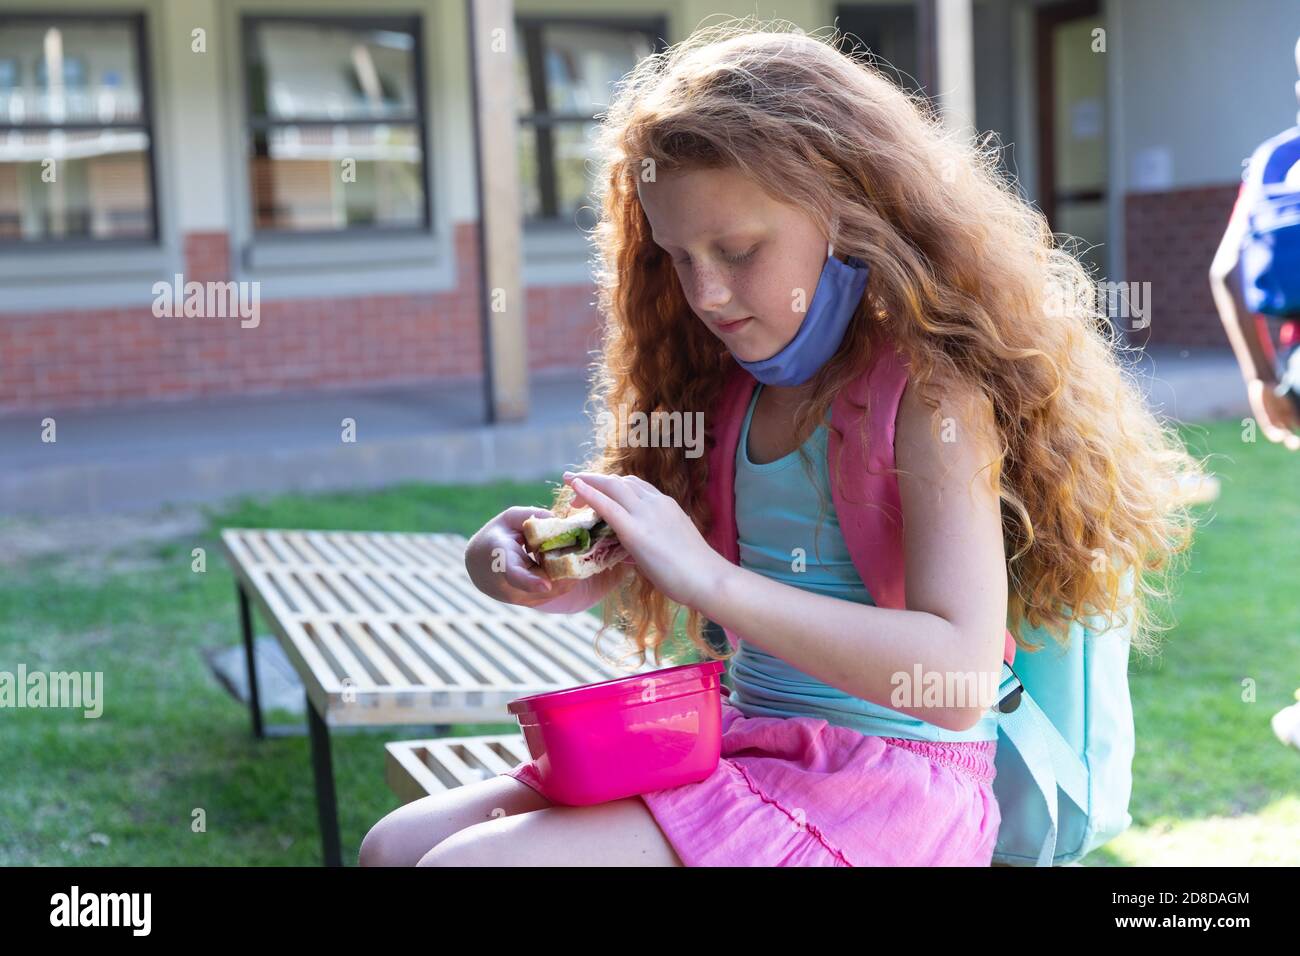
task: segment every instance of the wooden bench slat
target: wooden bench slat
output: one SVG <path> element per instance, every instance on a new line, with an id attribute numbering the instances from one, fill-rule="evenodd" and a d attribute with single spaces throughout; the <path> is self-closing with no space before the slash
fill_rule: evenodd
<path id="1" fill-rule="evenodd" d="M 490 612 L 494 609 L 490 606 L 471 599 L 468 594 L 454 586 L 451 578 L 430 575 L 426 575 L 420 580 L 428 590 L 437 594 L 439 598 L 453 609 L 448 613 L 455 615 Z M 478 592 L 485 601 L 492 600 Z"/>
<path id="2" fill-rule="evenodd" d="M 357 648 L 363 652 L 367 661 L 374 665 L 384 677 L 386 685 L 392 688 L 411 687 L 413 683 L 402 669 L 396 665 L 385 649 L 381 648 L 377 641 L 359 623 L 349 621 L 339 625 L 352 639 Z"/>
<path id="3" fill-rule="evenodd" d="M 386 742 L 386 775 L 390 786 L 398 796 L 406 802 L 498 776 L 531 759 L 526 742 L 520 732 L 506 734 Z"/>
<path id="4" fill-rule="evenodd" d="M 287 531 L 278 535 L 279 541 L 292 557 L 292 564 L 297 567 L 310 567 L 321 563 L 313 551 L 307 544 L 300 533 Z"/>
<path id="5" fill-rule="evenodd" d="M 390 558 L 381 550 L 377 546 L 375 542 L 376 535 L 355 535 L 348 539 L 353 548 L 365 557 L 365 563 L 381 568 L 391 567 L 392 563 Z"/>
<path id="6" fill-rule="evenodd" d="M 341 568 L 337 573 L 342 582 L 355 593 L 358 606 L 363 607 L 366 615 L 394 610 L 401 610 L 389 593 L 378 586 L 368 573 L 351 568 Z"/>
<path id="7" fill-rule="evenodd" d="M 519 621 L 509 623 L 509 634 L 504 633 L 504 629 L 491 629 L 497 640 L 510 640 L 509 652 L 523 660 L 539 678 L 570 686 L 607 680 L 607 675 L 599 671 L 592 661 L 579 657 L 561 642 L 550 639 L 536 628 L 532 622 Z"/>
<path id="8" fill-rule="evenodd" d="M 529 679 L 561 686 L 582 683 L 574 678 L 567 667 L 557 662 L 549 655 L 539 652 L 521 631 L 527 622 L 496 622 L 490 627 L 484 627 L 482 621 L 465 622 L 466 628 L 473 627 L 477 642 L 484 652 Z"/>
<path id="9" fill-rule="evenodd" d="M 397 572 L 382 573 L 358 570 L 353 572 L 375 596 L 377 601 L 383 600 L 385 609 L 382 613 L 390 614 L 395 613 L 410 616 L 427 616 L 432 612 L 414 595 L 404 586 L 397 576 Z"/>
<path id="10" fill-rule="evenodd" d="M 273 552 L 269 550 L 257 531 L 248 531 L 243 537 L 243 542 L 248 550 L 253 556 L 256 563 L 269 567 L 277 566 L 280 562 Z"/>
<path id="11" fill-rule="evenodd" d="M 301 564 L 309 566 L 330 564 L 308 538 L 306 534 L 300 531 L 287 531 L 284 536 L 286 541 L 293 547 Z"/>
<path id="12" fill-rule="evenodd" d="M 386 776 L 390 787 L 406 804 L 423 797 L 446 791 L 447 787 L 423 762 L 415 750 L 403 745 L 386 744 Z"/>
<path id="13" fill-rule="evenodd" d="M 483 613 L 439 615 L 431 612 L 415 613 L 390 611 L 386 612 L 331 612 L 314 609 L 306 612 L 290 611 L 286 609 L 284 613 L 285 620 L 311 620 L 324 618 L 336 621 L 355 620 L 365 623 L 384 621 L 391 623 L 416 623 L 434 621 L 472 621 L 488 626 L 505 625 L 513 622 L 538 623 L 539 619 L 532 616 L 519 616 L 503 617 Z M 593 642 L 568 633 L 555 639 L 565 641 L 571 646 L 587 648 L 589 653 Z"/>
<path id="14" fill-rule="evenodd" d="M 413 570 L 407 570 L 393 573 L 394 578 L 417 600 L 433 615 L 443 615 L 454 613 L 450 605 L 435 592 L 430 590 L 423 579 L 423 575 Z"/>
<path id="15" fill-rule="evenodd" d="M 574 627 L 565 627 L 551 616 L 535 621 L 537 628 L 553 640 L 592 661 L 593 665 L 603 672 L 611 666 L 595 654 L 595 636 L 599 630 L 600 622 L 591 615 L 584 615 L 591 620 Z"/>
<path id="16" fill-rule="evenodd" d="M 623 676 L 642 670 L 655 669 L 651 662 L 632 671 L 617 668 L 596 653 L 596 636 L 600 630 L 601 621 L 590 614 L 571 618 L 567 617 L 557 619 L 553 616 L 538 623 L 539 630 L 551 637 L 559 644 L 567 647 L 598 676 L 593 680 L 600 680 Z M 601 639 L 617 647 L 615 639 L 607 636 Z"/>
<path id="17" fill-rule="evenodd" d="M 276 633 L 327 723 L 366 724 L 508 720 L 504 705 L 512 698 L 625 676 L 593 656 L 592 642 L 601 622 L 588 614 L 554 615 L 531 608 L 497 602 L 478 591 L 464 570 L 464 536 L 438 533 L 316 531 L 289 529 L 222 529 L 221 540 L 237 578 Z M 486 766 L 482 753 L 462 749 L 461 756 L 476 766 Z"/>
<path id="18" fill-rule="evenodd" d="M 445 646 L 448 652 L 453 653 L 462 661 L 482 675 L 488 683 L 520 683 L 518 676 L 512 675 L 509 671 L 518 671 L 517 667 L 511 668 L 507 665 L 505 669 L 495 660 L 488 657 L 463 634 L 470 625 L 458 620 L 443 620 L 433 619 L 427 622 L 427 627 Z"/>
<path id="19" fill-rule="evenodd" d="M 461 786 L 483 781 L 491 775 L 468 763 L 461 752 L 462 748 L 457 746 L 456 737 L 447 739 L 430 741 L 426 753 L 430 761 L 436 761 L 438 766 L 455 779 Z"/>
<path id="20" fill-rule="evenodd" d="M 221 540 L 229 561 L 236 570 L 247 569 L 258 563 L 256 557 L 249 549 L 242 532 L 238 529 L 224 529 L 221 533 Z"/>
<path id="21" fill-rule="evenodd" d="M 350 678 L 358 691 L 370 691 L 375 689 L 375 683 L 368 669 L 356 657 L 337 632 L 332 622 L 316 620 L 304 622 L 304 629 L 317 643 L 318 648 L 338 664 L 340 681 Z"/>
<path id="22" fill-rule="evenodd" d="M 427 619 L 394 625 L 398 631 L 411 645 L 416 651 L 433 662 L 448 675 L 450 685 L 454 687 L 477 686 L 481 682 L 462 665 L 458 659 L 447 651 L 437 639 L 426 629 L 429 623 Z"/>
<path id="23" fill-rule="evenodd" d="M 296 567 L 300 563 L 296 556 L 284 541 L 281 532 L 269 530 L 262 533 L 261 540 L 267 550 L 275 556 L 276 563 L 289 567 Z"/>
<path id="24" fill-rule="evenodd" d="M 368 591 L 354 583 L 351 573 L 344 569 L 322 569 L 316 572 L 322 581 L 330 587 L 336 595 L 347 605 L 347 609 L 353 613 L 367 615 L 386 608 L 381 595 L 378 607 Z"/>
<path id="25" fill-rule="evenodd" d="M 327 576 L 330 572 L 324 569 L 301 569 L 293 572 L 299 582 L 311 597 L 322 609 L 325 614 L 348 614 L 360 613 L 358 608 L 346 606 L 343 600 L 329 585 Z"/>
<path id="26" fill-rule="evenodd" d="M 343 686 L 339 675 L 323 656 L 310 635 L 297 621 L 291 621 L 285 626 L 282 647 L 287 639 L 288 645 L 285 650 L 310 693 L 313 683 L 324 695 L 332 695 L 341 692 Z"/>
<path id="27" fill-rule="evenodd" d="M 369 624 L 377 640 L 385 646 L 393 657 L 402 661 L 405 666 L 416 675 L 416 683 L 439 690 L 447 689 L 448 684 L 415 650 L 409 641 L 397 632 L 391 624 L 382 621 Z M 368 625 L 357 624 L 364 627 Z"/>
<path id="28" fill-rule="evenodd" d="M 282 593 L 288 603 L 286 608 L 299 615 L 320 613 L 321 607 L 301 586 L 290 569 L 273 566 L 267 566 L 263 569 L 268 581 Z"/>
<path id="29" fill-rule="evenodd" d="M 365 568 L 347 567 L 339 571 L 355 589 L 367 596 L 377 610 L 367 612 L 377 614 L 418 614 L 421 610 L 414 598 L 406 594 L 404 590 L 393 581 L 391 572 L 384 572 Z"/>
<path id="30" fill-rule="evenodd" d="M 399 534 L 388 534 L 385 539 L 383 545 L 394 557 L 397 562 L 397 567 L 402 570 L 423 569 L 436 567 L 436 561 L 427 552 L 415 546 L 407 540 L 407 536 Z"/>
<path id="31" fill-rule="evenodd" d="M 489 613 L 496 611 L 495 605 L 501 603 L 495 601 L 476 587 L 466 574 L 461 576 L 441 578 L 440 582 L 444 588 L 453 594 L 463 603 L 475 611 Z M 518 608 L 522 611 L 531 611 L 535 613 L 547 613 L 528 608 Z M 509 607 L 519 607 L 514 604 Z M 512 616 L 524 616 L 522 615 L 508 615 Z"/>
<path id="32" fill-rule="evenodd" d="M 405 548 L 426 565 L 437 566 L 447 563 L 452 556 L 448 554 L 448 545 L 445 538 L 430 536 L 400 533 L 395 536 L 395 543 Z M 453 557 L 456 562 L 463 564 L 463 553 L 467 540 Z"/>
<path id="33" fill-rule="evenodd" d="M 287 613 L 283 599 L 272 582 L 272 572 L 262 567 L 247 572 L 252 591 L 251 598 L 264 612 L 269 620 L 278 620 L 281 631 L 281 645 L 298 671 L 309 694 L 314 691 L 328 696 L 343 686 L 340 677 L 317 649 L 311 638 L 296 621 L 295 616 Z"/>
<path id="34" fill-rule="evenodd" d="M 509 763 L 491 746 L 490 739 L 481 736 L 465 739 L 459 744 L 466 749 L 482 764 L 495 775 L 507 772 L 517 766 L 518 762 Z M 522 733 L 513 735 L 522 741 Z"/>
<path id="35" fill-rule="evenodd" d="M 371 563 L 353 546 L 350 534 L 340 532 L 326 532 L 325 537 L 349 565 L 367 565 Z"/>
<path id="36" fill-rule="evenodd" d="M 329 541 L 325 534 L 314 531 L 304 533 L 305 538 L 322 560 L 324 564 L 339 566 L 349 565 L 346 559 Z"/>

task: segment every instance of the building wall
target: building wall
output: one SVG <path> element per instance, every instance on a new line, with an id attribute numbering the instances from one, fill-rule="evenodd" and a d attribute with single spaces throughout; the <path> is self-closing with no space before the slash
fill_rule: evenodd
<path id="1" fill-rule="evenodd" d="M 5 9 L 146 11 L 161 241 L 152 249 L 0 254 L 0 412 L 288 388 L 319 388 L 478 375 L 482 370 L 477 294 L 477 246 L 465 4 L 459 0 L 378 0 L 365 6 L 370 15 L 418 11 L 423 15 L 432 230 L 426 237 L 358 242 L 269 242 L 252 236 L 245 160 L 239 16 L 255 12 L 356 13 L 353 0 L 6 0 Z M 1300 7 L 1291 0 L 1105 0 L 1111 62 L 1111 187 L 1116 197 L 1111 278 L 1153 282 L 1152 342 L 1223 345 L 1205 275 L 1234 194 L 1242 160 L 1259 141 L 1295 120 L 1293 45 L 1300 28 Z M 523 245 L 530 368 L 585 368 L 599 340 L 587 240 L 573 229 L 528 230 Z M 1002 128 L 1016 145 L 1014 166 L 1033 194 L 1031 45 L 1025 42 L 1033 1 L 980 0 L 977 15 L 980 126 Z M 263 316 L 257 329 L 240 328 L 237 319 L 155 319 L 153 283 L 180 273 L 188 279 L 258 282 Z M 669 0 L 609 6 L 606 0 L 517 0 L 516 11 L 666 16 L 670 43 L 715 18 L 757 12 L 742 0 Z M 757 10 L 815 29 L 833 20 L 834 0 L 798 0 Z M 207 32 L 207 53 L 190 50 L 196 27 Z"/>
<path id="2" fill-rule="evenodd" d="M 18 249 L 0 255 L 0 413 L 249 392 L 374 385 L 482 375 L 478 244 L 464 3 L 446 1 L 368 4 L 369 14 L 422 12 L 431 230 L 427 237 L 276 241 L 255 238 L 251 229 L 244 141 L 243 82 L 238 25 L 242 12 L 356 13 L 349 0 L 196 0 L 59 4 L 14 0 L 5 9 L 146 12 L 160 237 L 157 246 L 82 250 Z M 587 242 L 574 230 L 541 230 L 526 237 L 523 266 L 531 369 L 586 368 L 599 336 Z M 178 274 L 186 281 L 257 282 L 261 315 L 256 327 L 243 327 L 238 318 L 155 317 L 155 284 Z M 192 51 L 192 30 L 206 30 L 206 53 Z"/>
<path id="3" fill-rule="evenodd" d="M 99 406 L 121 402 L 427 381 L 431 379 L 478 377 L 483 367 L 478 308 L 476 226 L 467 222 L 456 227 L 457 286 L 447 292 L 283 299 L 263 304 L 257 328 L 243 328 L 237 316 L 222 318 L 155 317 L 146 307 L 8 313 L 0 323 L 0 354 L 6 355 L 4 376 L 0 377 L 0 409 Z M 588 351 L 599 346 L 599 330 L 587 286 L 528 289 L 529 361 L 531 369 L 585 368 Z M 225 233 L 192 233 L 186 235 L 186 280 L 224 282 L 229 275 L 229 241 Z"/>
<path id="4" fill-rule="evenodd" d="M 1208 284 L 1208 268 L 1226 225 L 1239 187 L 1243 162 L 1259 143 L 1297 122 L 1295 45 L 1300 33 L 1300 4 L 1292 0 L 1112 0 L 1107 5 L 1108 40 L 1118 60 L 1111 75 L 1122 83 L 1121 96 L 1111 95 L 1118 125 L 1112 130 L 1118 161 L 1111 172 L 1112 186 L 1122 195 L 1124 280 L 1151 282 L 1151 328 L 1132 336 L 1134 343 L 1228 347 Z"/>
<path id="5" fill-rule="evenodd" d="M 1241 162 L 1262 141 L 1297 122 L 1295 47 L 1300 31 L 1300 3 L 1287 0 L 1122 0 L 1113 4 L 1110 42 L 1123 58 L 1124 102 L 1123 137 L 1130 192 L 1226 184 L 1240 179 Z M 1141 174 L 1153 151 L 1167 150 L 1171 158 L 1168 185 L 1146 185 Z"/>
<path id="6" fill-rule="evenodd" d="M 1128 334 L 1132 344 L 1217 348 L 1228 348 L 1228 341 L 1208 288 L 1208 269 L 1219 243 L 1238 188 L 1228 184 L 1129 194 L 1125 201 L 1127 272 L 1132 281 L 1150 281 L 1150 327 Z"/>
<path id="7" fill-rule="evenodd" d="M 286 389 L 343 387 L 482 375 L 483 368 L 477 287 L 479 271 L 466 15 L 464 0 L 375 0 L 362 9 L 352 0 L 6 0 L 6 10 L 147 13 L 146 53 L 151 79 L 160 242 L 146 249 L 21 250 L 0 257 L 0 413 Z M 422 14 L 431 230 L 424 238 L 268 241 L 253 234 L 246 161 L 240 16 L 261 13 L 408 15 Z M 588 241 L 574 228 L 538 228 L 524 234 L 523 259 L 530 369 L 586 369 L 600 338 Z M 153 315 L 154 285 L 180 274 L 188 281 L 257 282 L 262 316 L 256 328 L 243 328 L 238 319 L 158 318 Z M 602 0 L 518 0 L 516 11 L 613 16 L 664 15 L 670 42 L 718 14 L 742 16 L 756 12 L 743 1 L 687 0 L 610 5 Z M 829 21 L 830 0 L 798 0 L 761 13 L 813 26 Z M 195 29 L 206 32 L 206 53 L 191 49 Z"/>

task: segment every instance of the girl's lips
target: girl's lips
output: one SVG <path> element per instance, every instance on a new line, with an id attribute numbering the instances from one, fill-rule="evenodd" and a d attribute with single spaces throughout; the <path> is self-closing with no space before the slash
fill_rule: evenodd
<path id="1" fill-rule="evenodd" d="M 717 326 L 718 331 L 724 333 L 729 333 L 738 330 L 754 318 L 751 316 L 728 323 L 722 323 Z"/>

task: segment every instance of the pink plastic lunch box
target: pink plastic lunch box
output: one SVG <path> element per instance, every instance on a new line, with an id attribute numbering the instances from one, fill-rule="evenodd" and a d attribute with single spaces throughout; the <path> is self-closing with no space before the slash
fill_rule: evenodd
<path id="1" fill-rule="evenodd" d="M 540 775 L 544 795 L 553 802 L 566 805 L 590 805 L 702 780 L 713 772 L 720 758 L 721 726 L 722 661 L 706 661 L 653 671 L 558 691 L 522 697 L 509 702 L 508 709 L 517 718 Z"/>

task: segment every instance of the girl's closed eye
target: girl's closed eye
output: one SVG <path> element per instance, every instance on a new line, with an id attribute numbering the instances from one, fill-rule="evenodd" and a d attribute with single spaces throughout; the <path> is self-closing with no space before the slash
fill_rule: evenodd
<path id="1" fill-rule="evenodd" d="M 761 244 L 756 244 L 747 251 L 734 257 L 724 254 L 724 258 L 729 262 L 736 264 L 744 262 L 754 256 Z"/>
<path id="2" fill-rule="evenodd" d="M 734 264 L 739 264 L 748 260 L 754 256 L 761 244 L 761 242 L 740 255 L 734 256 L 723 253 L 723 258 L 728 262 Z M 679 265 L 688 265 L 690 260 L 689 254 L 681 259 L 674 259 L 673 262 Z"/>

